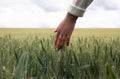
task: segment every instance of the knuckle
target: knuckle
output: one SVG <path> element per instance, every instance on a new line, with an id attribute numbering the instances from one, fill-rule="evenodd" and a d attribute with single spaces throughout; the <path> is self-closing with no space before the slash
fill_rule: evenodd
<path id="1" fill-rule="evenodd" d="M 62 40 L 61 36 L 60 38 L 59 36 L 58 40 Z"/>

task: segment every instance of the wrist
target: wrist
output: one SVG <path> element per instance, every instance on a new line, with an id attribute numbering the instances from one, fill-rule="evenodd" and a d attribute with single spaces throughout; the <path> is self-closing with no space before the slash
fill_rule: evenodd
<path id="1" fill-rule="evenodd" d="M 75 21 L 79 18 L 78 17 L 73 15 L 69 13 L 67 13 L 66 18 L 67 19 L 72 22 L 77 22 Z"/>

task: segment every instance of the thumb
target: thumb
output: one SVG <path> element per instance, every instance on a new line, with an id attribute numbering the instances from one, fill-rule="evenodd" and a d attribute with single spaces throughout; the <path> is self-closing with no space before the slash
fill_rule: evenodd
<path id="1" fill-rule="evenodd" d="M 55 33 L 57 32 L 57 28 L 55 31 L 54 29 L 54 33 Z"/>
<path id="2" fill-rule="evenodd" d="M 54 30 L 54 33 L 58 32 L 56 31 L 58 30 Z"/>

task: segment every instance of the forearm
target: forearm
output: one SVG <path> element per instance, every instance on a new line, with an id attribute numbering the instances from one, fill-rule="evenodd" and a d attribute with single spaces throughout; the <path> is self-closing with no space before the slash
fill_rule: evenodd
<path id="1" fill-rule="evenodd" d="M 74 22 L 75 23 L 78 17 L 73 15 L 69 13 L 67 13 L 66 18 L 68 20 L 71 22 Z"/>
<path id="2" fill-rule="evenodd" d="M 89 5 L 91 4 L 93 0 L 74 0 L 72 6 L 71 4 L 69 11 L 67 12 L 73 15 L 78 17 L 82 17 L 84 14 L 84 13 Z"/>

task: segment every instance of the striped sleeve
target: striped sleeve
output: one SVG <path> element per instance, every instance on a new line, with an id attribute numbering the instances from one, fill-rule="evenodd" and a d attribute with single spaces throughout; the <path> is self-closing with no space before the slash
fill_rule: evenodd
<path id="1" fill-rule="evenodd" d="M 85 14 L 84 13 L 89 5 L 91 4 L 93 0 L 74 0 L 72 5 L 70 7 L 68 11 L 69 13 L 75 16 L 81 17 Z"/>

